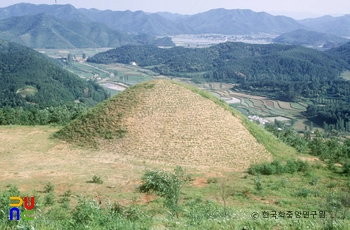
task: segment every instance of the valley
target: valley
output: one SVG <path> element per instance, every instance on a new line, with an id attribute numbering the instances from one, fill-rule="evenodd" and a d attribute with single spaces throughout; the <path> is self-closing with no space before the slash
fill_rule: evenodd
<path id="1" fill-rule="evenodd" d="M 349 15 L 336 17 L 330 16 L 300 20 L 247 9 L 216 8 L 190 15 L 176 13 L 86 8 L 78 8 L 70 4 L 60 5 L 20 3 L 0 9 L 0 229 L 97 229 L 140 229 L 144 230 L 183 229 L 231 229 L 235 230 L 268 229 L 318 229 L 323 230 L 350 229 L 350 69 Z M 16 206 L 14 198 L 25 202 Z"/>
<path id="2" fill-rule="evenodd" d="M 102 64 L 86 62 L 81 57 L 83 53 L 88 56 L 92 56 L 98 53 L 110 50 L 107 48 L 103 49 L 85 49 L 63 50 L 39 49 L 38 51 L 46 54 L 54 58 L 65 58 L 69 53 L 76 57 L 76 61 L 71 65 L 65 67 L 70 71 L 87 80 L 94 80 L 106 89 L 112 96 L 117 94 L 128 86 L 153 79 L 161 78 L 177 80 L 194 86 L 213 93 L 223 100 L 228 101 L 230 105 L 242 112 L 246 116 L 259 116 L 273 122 L 275 117 L 283 117 L 288 120 L 289 124 L 298 131 L 303 131 L 306 126 L 310 126 L 310 122 L 302 113 L 306 111 L 306 106 L 311 102 L 306 99 L 299 102 L 285 102 L 271 98 L 267 95 L 263 94 L 259 96 L 255 93 L 249 93 L 249 91 L 242 91 L 235 89 L 234 84 L 215 82 L 209 82 L 202 84 L 197 84 L 187 78 L 160 75 L 148 69 L 143 68 L 139 66 L 118 63 L 114 64 Z M 323 130 L 323 127 L 313 124 L 314 127 Z M 197 40 L 191 38 L 192 44 L 196 44 Z M 231 98 L 237 99 L 232 101 Z"/>

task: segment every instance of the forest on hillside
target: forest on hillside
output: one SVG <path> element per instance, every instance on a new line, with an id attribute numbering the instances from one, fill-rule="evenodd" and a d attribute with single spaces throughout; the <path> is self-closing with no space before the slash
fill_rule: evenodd
<path id="1" fill-rule="evenodd" d="M 99 85 L 91 81 L 86 81 L 71 73 L 64 69 L 52 59 L 29 48 L 10 42 L 0 41 L 0 107 L 8 106 L 11 107 L 26 107 L 32 105 L 42 108 L 49 106 L 55 106 L 78 100 L 87 104 L 93 105 L 108 98 L 107 92 Z"/>

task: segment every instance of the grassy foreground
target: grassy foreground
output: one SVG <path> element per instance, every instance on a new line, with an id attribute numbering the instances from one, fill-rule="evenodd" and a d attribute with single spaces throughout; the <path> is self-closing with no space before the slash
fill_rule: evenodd
<path id="1" fill-rule="evenodd" d="M 259 175 L 254 172 L 261 170 L 256 167 L 250 175 L 247 168 L 240 170 L 235 168 L 202 166 L 193 162 L 182 167 L 186 170 L 186 180 L 179 189 L 179 199 L 175 209 L 165 206 L 165 198 L 154 194 L 140 193 L 137 189 L 146 170 L 156 170 L 163 169 L 167 172 L 172 172 L 176 164 L 132 155 L 126 155 L 121 152 L 112 152 L 108 149 L 92 149 L 80 148 L 51 137 L 59 128 L 44 126 L 30 127 L 24 126 L 0 127 L 0 139 L 4 141 L 0 146 L 0 167 L 2 171 L 0 183 L 0 229 L 349 229 L 350 224 L 349 213 L 349 199 L 350 181 L 348 175 L 343 174 L 341 170 L 329 170 L 325 163 L 314 157 L 307 155 L 297 155 L 293 148 L 288 147 L 267 131 L 246 119 L 225 103 L 212 95 L 180 83 L 172 82 L 183 86 L 202 97 L 207 98 L 242 121 L 251 134 L 272 153 L 273 158 L 281 161 L 280 168 L 270 175 Z M 35 196 L 35 221 L 9 221 L 10 200 L 9 196 Z M 296 159 L 306 162 L 300 170 L 294 170 Z M 325 217 L 320 216 L 320 211 L 325 211 Z M 293 216 L 288 217 L 291 211 Z"/>

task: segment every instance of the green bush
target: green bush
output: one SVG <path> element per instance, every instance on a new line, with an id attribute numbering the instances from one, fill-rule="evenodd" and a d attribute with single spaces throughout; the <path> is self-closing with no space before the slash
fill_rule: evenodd
<path id="1" fill-rule="evenodd" d="M 227 217 L 227 216 L 219 205 L 211 201 L 204 201 L 200 198 L 196 198 L 198 199 L 191 200 L 185 203 L 184 206 L 184 210 L 183 214 L 186 219 L 187 224 L 191 226 L 199 226 L 205 221 L 217 219 Z M 230 209 L 226 211 L 228 211 L 228 215 L 232 217 L 232 210 Z"/>
<path id="2" fill-rule="evenodd" d="M 218 182 L 218 179 L 216 178 L 208 178 L 207 181 L 208 185 L 209 184 L 213 183 L 214 184 Z"/>
<path id="3" fill-rule="evenodd" d="M 48 182 L 44 188 L 44 192 L 46 193 L 50 193 L 54 191 L 54 185 L 50 182 Z"/>
<path id="4" fill-rule="evenodd" d="M 100 176 L 94 175 L 92 178 L 92 183 L 101 184 L 103 184 L 103 181 Z"/>
<path id="5" fill-rule="evenodd" d="M 310 182 L 308 183 L 311 185 L 316 186 L 318 184 L 319 180 L 319 178 L 317 177 L 312 177 Z"/>
<path id="6" fill-rule="evenodd" d="M 179 201 L 181 185 L 185 182 L 185 171 L 181 167 L 177 166 L 174 171 L 174 173 L 164 171 L 160 170 L 148 171 L 145 172 L 141 179 L 143 183 L 138 187 L 137 191 L 143 193 L 154 193 L 164 198 L 164 205 L 177 215 L 178 211 L 179 211 L 178 202 Z"/>
<path id="7" fill-rule="evenodd" d="M 44 197 L 44 201 L 43 201 L 45 206 L 49 206 L 54 204 L 55 202 L 55 195 L 53 193 L 49 193 Z"/>
<path id="8" fill-rule="evenodd" d="M 349 177 L 350 175 L 350 160 L 347 160 L 343 165 L 343 173 Z"/>
<path id="9" fill-rule="evenodd" d="M 255 184 L 255 188 L 258 192 L 259 191 L 263 190 L 263 187 L 260 177 L 256 177 L 254 180 Z"/>
<path id="10" fill-rule="evenodd" d="M 304 172 L 304 173 L 308 172 L 312 169 L 311 168 L 308 162 L 306 162 L 299 160 L 291 159 L 287 161 L 285 165 L 284 165 L 278 160 L 274 160 L 273 162 L 269 163 L 264 163 L 251 165 L 248 170 L 248 173 L 254 175 L 259 175 L 257 174 L 266 175 L 271 175 L 287 173 Z"/>
<path id="11" fill-rule="evenodd" d="M 303 197 L 305 198 L 311 195 L 312 193 L 312 191 L 306 188 L 300 188 L 296 193 L 295 195 L 298 197 Z"/>

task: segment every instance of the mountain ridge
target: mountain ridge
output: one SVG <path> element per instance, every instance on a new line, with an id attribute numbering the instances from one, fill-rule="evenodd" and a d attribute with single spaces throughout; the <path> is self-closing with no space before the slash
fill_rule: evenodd
<path id="1" fill-rule="evenodd" d="M 68 21 L 57 18 L 47 13 L 41 13 L 43 14 L 33 15 L 18 16 L 6 19 L 0 20 L 0 39 L 8 40 L 14 42 L 34 48 L 86 48 L 109 47 L 118 47 L 123 45 L 132 44 L 136 45 L 164 43 L 165 45 L 174 46 L 171 39 L 165 42 L 150 35 L 131 35 L 110 28 L 104 24 L 97 22 L 92 22 L 86 23 L 79 21 Z"/>
<path id="2" fill-rule="evenodd" d="M 246 34 L 265 33 L 282 33 L 306 27 L 297 21 L 291 18 L 283 16 L 274 16 L 264 12 L 256 12 L 249 10 L 245 10 L 235 9 L 231 10 L 221 9 L 215 9 L 193 15 L 182 16 L 178 14 L 173 14 L 165 12 L 155 13 L 148 13 L 141 11 L 137 11 L 133 12 L 129 10 L 123 11 L 119 11 L 75 8 L 71 5 L 37 5 L 23 3 L 4 8 L 0 8 L 0 19 L 12 16 L 21 16 L 29 14 L 35 14 L 47 12 L 58 18 L 65 20 L 69 20 L 74 19 L 86 22 L 91 22 L 93 21 L 103 23 L 112 28 L 131 33 L 147 33 L 153 35 L 161 36 L 181 34 L 216 33 L 228 34 L 229 33 L 238 34 L 242 33 Z"/>
<path id="3" fill-rule="evenodd" d="M 328 15 L 323 16 L 321 17 L 308 19 L 300 20 L 298 22 L 309 28 L 314 31 L 326 33 L 335 35 L 340 36 L 346 36 L 350 37 L 350 14 L 346 14 L 346 15 L 335 17 Z"/>

